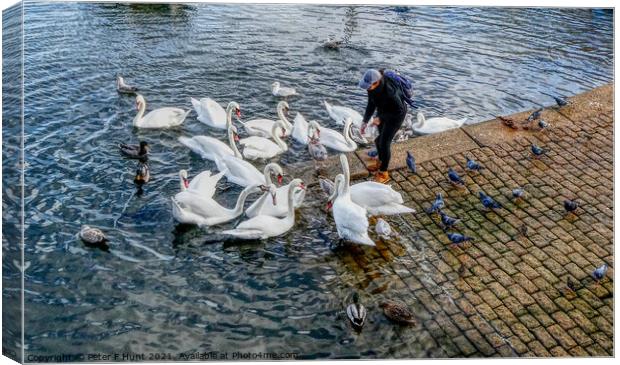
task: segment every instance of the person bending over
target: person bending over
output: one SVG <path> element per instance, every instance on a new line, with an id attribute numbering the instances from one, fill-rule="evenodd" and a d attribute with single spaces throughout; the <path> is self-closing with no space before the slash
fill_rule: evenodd
<path id="1" fill-rule="evenodd" d="M 388 168 L 391 156 L 391 144 L 394 137 L 404 121 L 407 111 L 407 107 L 404 101 L 403 92 L 401 88 L 393 78 L 388 77 L 384 77 L 383 73 L 374 69 L 368 69 L 364 74 L 358 85 L 359 87 L 367 90 L 368 94 L 368 101 L 365 113 L 363 119 L 362 134 L 376 110 L 377 116 L 372 119 L 371 123 L 377 125 L 379 133 L 375 140 L 378 155 L 375 163 L 368 166 L 368 170 L 372 172 L 376 171 L 375 181 L 381 183 L 387 183 L 390 179 Z"/>

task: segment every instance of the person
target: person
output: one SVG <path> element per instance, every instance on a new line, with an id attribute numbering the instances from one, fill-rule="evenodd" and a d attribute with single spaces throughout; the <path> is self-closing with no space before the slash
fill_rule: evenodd
<path id="1" fill-rule="evenodd" d="M 391 155 L 391 144 L 394 137 L 404 121 L 407 111 L 407 107 L 403 99 L 403 91 L 393 78 L 388 77 L 384 77 L 383 72 L 375 69 L 368 69 L 364 74 L 358 85 L 359 87 L 367 90 L 368 94 L 368 101 L 365 113 L 363 119 L 362 134 L 370 121 L 377 126 L 379 133 L 375 140 L 375 144 L 378 152 L 377 159 L 374 163 L 368 166 L 368 170 L 372 172 L 376 172 L 374 181 L 381 183 L 389 182 L 390 178 L 388 171 Z M 371 119 L 376 110 L 377 116 Z"/>

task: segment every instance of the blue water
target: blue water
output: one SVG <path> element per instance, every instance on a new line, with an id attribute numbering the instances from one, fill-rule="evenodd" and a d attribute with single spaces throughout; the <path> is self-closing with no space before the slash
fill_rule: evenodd
<path id="1" fill-rule="evenodd" d="M 396 268 L 409 255 L 386 256 L 367 248 L 335 253 L 328 246 L 336 237 L 334 223 L 311 200 L 299 212 L 295 229 L 283 238 L 245 244 L 204 243 L 212 231 L 176 226 L 170 213 L 169 197 L 178 191 L 177 170 L 188 169 L 191 175 L 214 167 L 176 142 L 179 136 L 222 134 L 198 122 L 193 111 L 180 129 L 149 131 L 132 129 L 135 99 L 115 93 L 114 76 L 119 72 L 142 89 L 150 110 L 164 105 L 191 108 L 190 97 L 211 97 L 222 103 L 237 100 L 245 118 L 274 117 L 277 100 L 269 92 L 274 79 L 296 88 L 303 95 L 290 101 L 292 119 L 296 111 L 334 127 L 322 106 L 323 98 L 364 111 L 365 95 L 355 84 L 366 67 L 395 67 L 415 81 L 415 100 L 425 114 L 467 118 L 473 123 L 554 101 L 545 94 L 570 95 L 613 81 L 613 12 L 601 10 L 573 9 L 390 7 L 283 5 L 184 5 L 166 6 L 29 2 L 25 9 L 25 56 L 26 260 L 33 263 L 26 276 L 26 331 L 27 355 L 88 352 L 137 352 L 250 351 L 295 352 L 307 358 L 445 356 L 449 353 L 421 327 L 415 341 L 386 321 L 374 303 L 384 297 L 411 298 L 406 289 L 390 290 Z M 150 163 L 153 176 L 142 196 L 136 196 L 132 181 L 135 162 L 122 159 L 115 147 L 116 142 L 135 142 L 146 139 L 153 147 Z M 341 316 L 351 291 L 358 290 L 372 311 L 366 328 L 359 336 L 353 333 Z M 101 227 L 110 238 L 110 253 L 86 247 L 75 238 L 81 224 Z M 305 148 L 294 144 L 279 160 L 283 165 L 308 159 Z M 241 189 L 222 182 L 217 199 L 230 207 Z M 390 249 L 400 253 L 425 246 L 411 236 Z M 342 50 L 328 50 L 320 45 L 329 36 L 348 40 Z M 5 286 L 4 299 L 16 299 L 15 286 Z"/>

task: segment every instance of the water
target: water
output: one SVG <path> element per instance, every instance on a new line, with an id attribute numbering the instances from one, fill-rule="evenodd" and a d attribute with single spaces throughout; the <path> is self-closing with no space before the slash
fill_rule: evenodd
<path id="1" fill-rule="evenodd" d="M 432 261 L 432 251 L 414 234 L 390 245 L 385 252 L 362 248 L 333 252 L 328 245 L 336 239 L 334 224 L 311 200 L 300 212 L 294 232 L 278 239 L 244 244 L 205 243 L 211 231 L 176 226 L 170 214 L 169 197 L 178 191 L 177 170 L 188 169 L 191 175 L 213 167 L 176 142 L 180 135 L 221 134 L 198 122 L 193 111 L 180 129 L 151 131 L 133 130 L 134 98 L 116 94 L 113 77 L 120 71 L 130 83 L 140 86 L 150 109 L 162 106 L 192 107 L 188 98 L 210 96 L 222 103 L 239 101 L 245 118 L 274 117 L 277 100 L 269 94 L 272 80 L 297 87 L 303 97 L 290 99 L 291 111 L 333 126 L 321 104 L 324 98 L 363 110 L 366 96 L 355 84 L 365 67 L 384 66 L 397 68 L 415 81 L 415 101 L 426 114 L 469 118 L 472 123 L 553 101 L 543 93 L 570 95 L 613 80 L 613 14 L 607 11 L 576 9 L 414 8 L 283 5 L 264 6 L 188 5 L 164 6 L 64 3 L 27 3 L 25 13 L 26 233 L 26 260 L 33 262 L 26 275 L 26 353 L 43 354 L 90 352 L 148 352 L 243 351 L 295 352 L 307 358 L 422 356 L 446 356 L 446 349 L 429 339 L 428 331 L 406 332 L 389 325 L 373 303 L 384 297 L 412 298 L 406 289 L 392 289 L 399 265 L 413 256 L 420 260 L 420 277 L 430 282 L 440 303 L 447 289 L 433 283 L 423 264 Z M 153 147 L 151 159 L 152 180 L 137 197 L 132 183 L 135 161 L 123 160 L 115 146 L 117 142 L 135 142 L 146 139 Z M 340 314 L 354 288 L 373 309 L 364 333 L 355 335 Z M 87 248 L 75 238 L 81 223 L 103 228 L 110 238 L 110 252 Z M 222 182 L 217 200 L 231 207 L 240 189 Z M 295 144 L 279 161 L 284 164 L 306 160 L 305 148 Z M 325 50 L 320 44 L 330 35 L 348 40 L 348 46 L 339 50 Z M 5 287 L 5 298 L 12 297 L 15 287 Z M 423 319 L 434 315 L 417 308 Z"/>

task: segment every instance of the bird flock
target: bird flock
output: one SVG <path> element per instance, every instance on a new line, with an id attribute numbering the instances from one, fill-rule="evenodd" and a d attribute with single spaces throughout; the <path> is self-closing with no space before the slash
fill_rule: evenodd
<path id="1" fill-rule="evenodd" d="M 293 88 L 281 86 L 279 82 L 273 82 L 272 95 L 281 98 L 276 109 L 277 119 L 257 119 L 242 121 L 240 105 L 232 100 L 225 109 L 211 98 L 191 99 L 198 120 L 211 128 L 225 130 L 227 134 L 228 144 L 212 136 L 206 135 L 179 138 L 179 142 L 204 159 L 213 161 L 219 172 L 203 171 L 190 180 L 186 170 L 179 170 L 179 191 L 171 199 L 172 216 L 178 223 L 197 225 L 202 227 L 221 225 L 244 215 L 248 217 L 233 228 L 221 231 L 222 235 L 237 239 L 264 239 L 286 234 L 295 225 L 295 209 L 304 202 L 306 187 L 302 179 L 294 178 L 286 185 L 282 185 L 284 173 L 282 167 L 273 162 L 267 163 L 261 172 L 250 161 L 266 161 L 287 151 L 288 147 L 285 141 L 288 137 L 307 146 L 309 154 L 316 163 L 324 162 L 328 156 L 327 148 L 340 152 L 356 151 L 358 144 L 366 144 L 377 132 L 371 127 L 362 132 L 362 116 L 353 109 L 324 102 L 327 113 L 340 125 L 344 126 L 342 133 L 322 126 L 315 120 L 308 121 L 298 112 L 292 124 L 287 118 L 289 105 L 286 99 L 300 95 Z M 415 213 L 415 210 L 404 205 L 402 195 L 387 185 L 366 181 L 351 185 L 347 156 L 341 153 L 339 157 L 342 170 L 332 181 L 325 177 L 319 178 L 319 184 L 327 196 L 327 209 L 331 210 L 341 244 L 348 242 L 371 246 L 376 245 L 369 235 L 369 216 L 376 216 L 375 232 L 380 239 L 388 239 L 396 234 L 381 216 Z M 137 112 L 132 125 L 137 128 L 169 128 L 181 125 L 192 111 L 171 107 L 158 108 L 146 114 L 146 100 L 137 87 L 128 85 L 121 75 L 117 75 L 116 86 L 118 93 L 136 95 Z M 435 199 L 426 212 L 437 216 L 441 226 L 452 246 L 459 247 L 475 239 L 456 231 L 461 219 L 449 216 L 444 210 L 446 204 L 441 193 L 437 193 Z M 418 123 L 414 123 L 409 115 L 395 140 L 404 140 L 414 133 L 425 134 L 460 127 L 466 120 L 457 121 L 441 117 L 427 120 L 418 112 Z M 118 147 L 123 156 L 138 160 L 134 182 L 140 189 L 151 180 L 148 159 L 150 144 L 144 140 L 136 145 L 121 143 Z M 218 181 L 223 178 L 244 188 L 231 208 L 224 207 L 214 200 Z M 380 304 L 387 318 L 401 324 L 415 324 L 414 316 L 404 304 L 396 301 L 387 301 Z M 539 108 L 520 123 L 506 117 L 496 117 L 512 129 L 530 129 L 530 125 L 536 120 L 540 131 L 551 126 L 541 118 L 543 109 Z M 356 293 L 346 312 L 354 328 L 362 329 L 367 312 Z M 107 238 L 100 229 L 84 225 L 78 235 L 88 245 L 105 245 Z M 505 208 L 482 190 L 477 195 L 485 211 Z M 466 181 L 451 166 L 447 173 L 448 182 L 458 189 L 466 189 Z M 467 156 L 466 170 L 478 174 L 485 167 Z M 406 165 L 412 174 L 418 174 L 413 152 L 407 150 Z M 605 277 L 608 267 L 604 264 L 592 272 L 591 276 L 598 283 Z M 576 201 L 566 200 L 563 207 L 567 214 L 575 215 L 579 205 Z M 512 189 L 512 197 L 517 204 L 526 197 L 526 192 L 522 187 Z M 534 158 L 539 158 L 548 151 L 532 143 L 530 150 Z M 233 113 L 239 126 L 243 127 L 248 137 L 240 139 L 238 129 L 232 119 Z M 565 288 L 569 292 L 575 292 L 578 286 L 568 277 Z M 261 195 L 245 210 L 246 198 L 255 194 Z M 554 97 L 559 108 L 571 104 L 564 98 Z M 375 159 L 377 154 L 374 150 L 367 154 Z M 238 150 L 237 143 L 243 147 L 243 153 Z M 521 232 L 527 234 L 525 225 Z"/>

